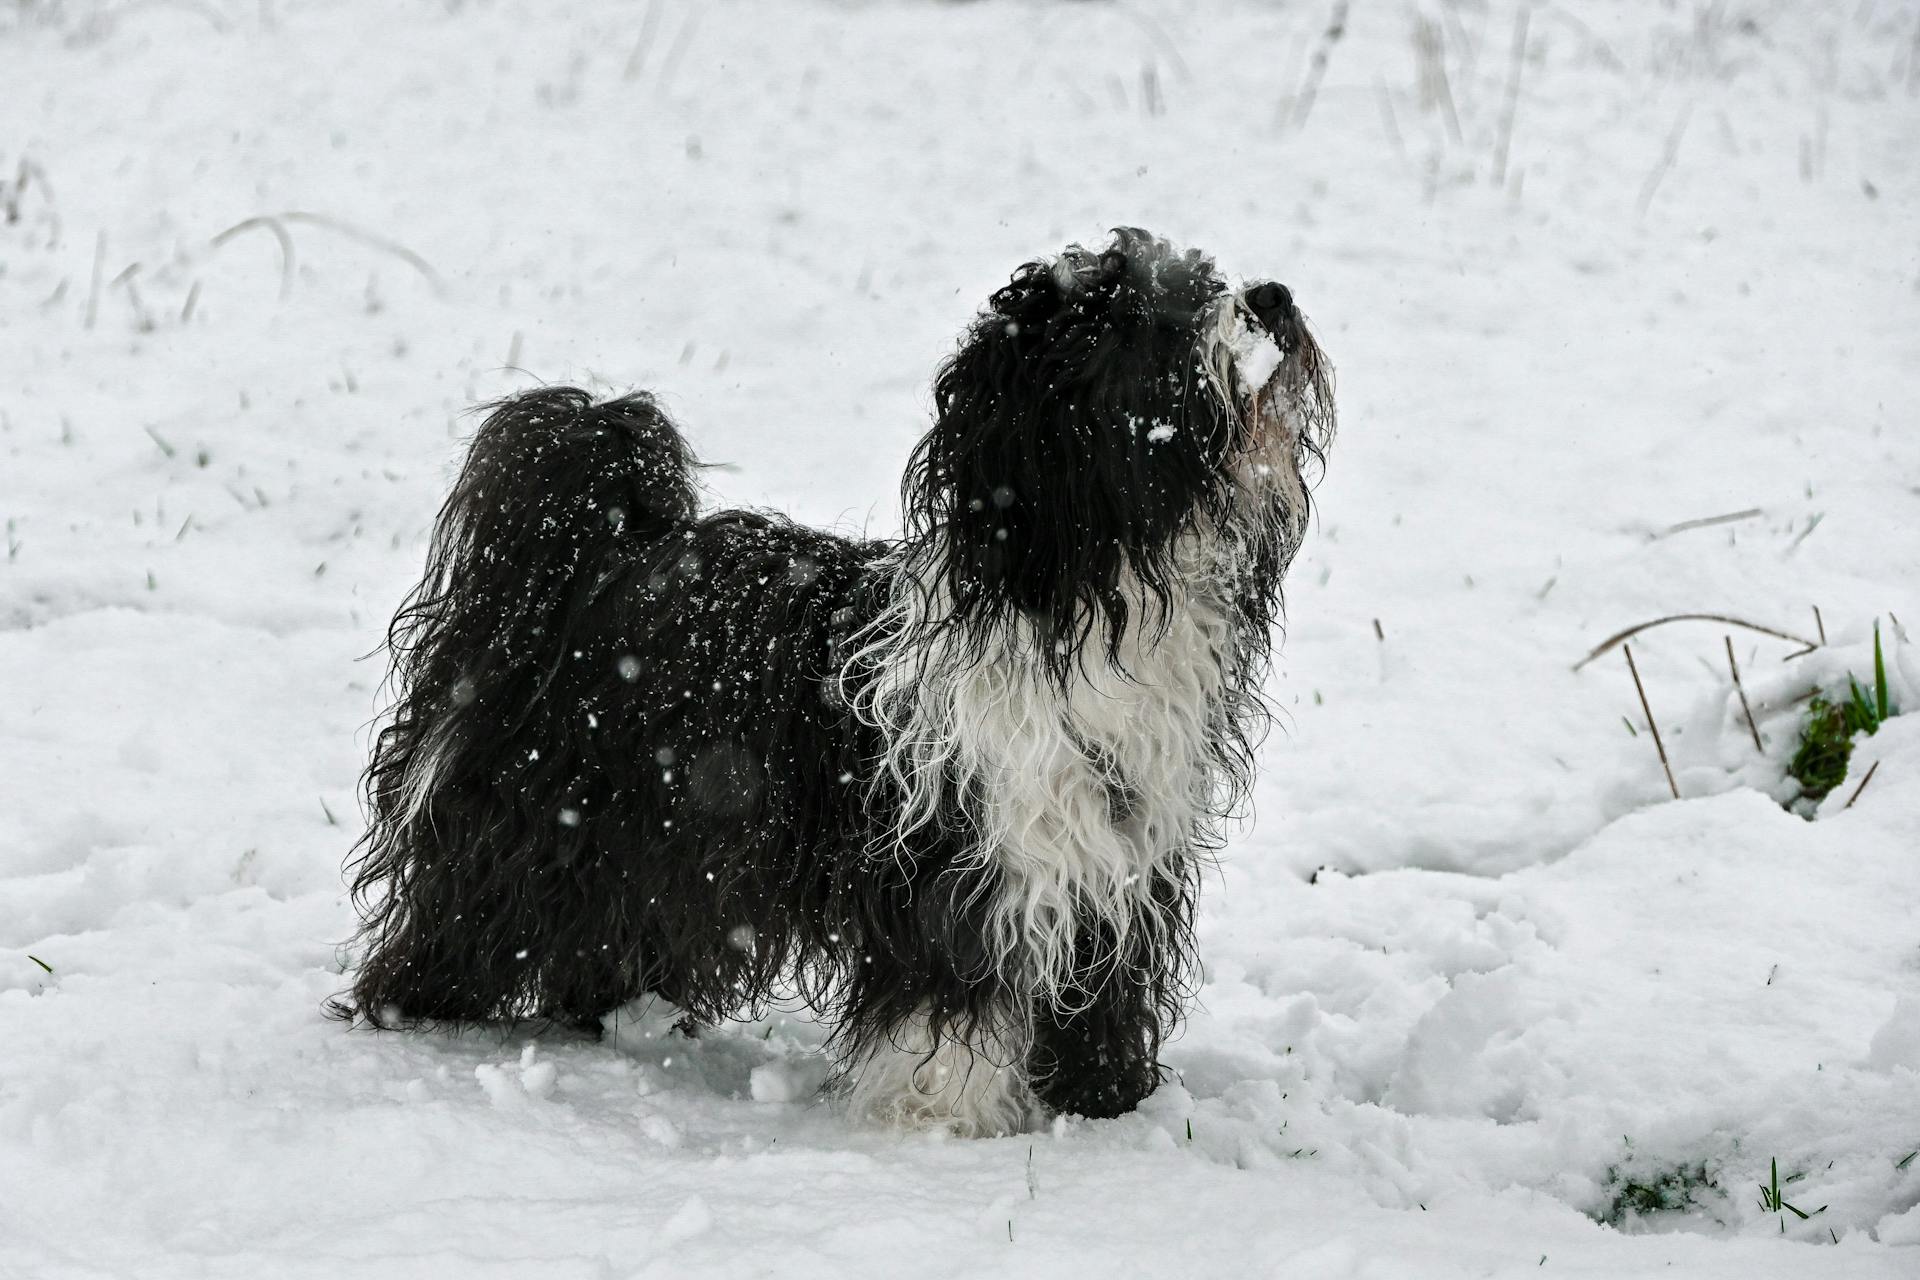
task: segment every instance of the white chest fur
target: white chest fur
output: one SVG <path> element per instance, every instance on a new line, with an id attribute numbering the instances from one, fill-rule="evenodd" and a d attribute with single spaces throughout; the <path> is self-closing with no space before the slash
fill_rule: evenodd
<path id="1" fill-rule="evenodd" d="M 1191 853 L 1195 834 L 1218 803 L 1212 747 L 1218 740 L 1235 637 L 1219 595 L 1218 548 L 1194 536 L 1179 549 L 1187 569 L 1165 616 L 1151 606 L 1135 609 L 1114 664 L 1093 644 L 1064 686 L 1045 671 L 1031 626 L 1018 621 L 966 656 L 937 651 L 958 638 L 935 630 L 931 651 L 919 626 L 902 628 L 922 641 L 915 647 L 875 645 L 856 657 L 870 676 L 855 704 L 890 743 L 885 766 L 906 798 L 898 833 L 904 835 L 933 820 L 949 796 L 965 796 L 979 832 L 969 858 L 999 873 L 980 882 L 996 887 L 988 908 L 990 945 L 1001 972 L 1020 975 L 1036 998 L 1064 1004 L 1066 991 L 1115 959 L 1112 953 L 1135 929 L 1163 927 L 1154 904 L 1154 880 Z M 938 597 L 914 584 L 896 602 L 902 609 L 938 608 Z M 1084 943 L 1096 924 L 1107 951 L 1088 953 Z"/>

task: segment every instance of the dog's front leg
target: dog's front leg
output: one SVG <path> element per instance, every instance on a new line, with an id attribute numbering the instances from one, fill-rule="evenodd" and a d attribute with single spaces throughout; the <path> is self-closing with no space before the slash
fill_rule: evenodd
<path id="1" fill-rule="evenodd" d="M 1028 1072 L 1038 1100 L 1054 1113 L 1103 1118 L 1129 1113 L 1159 1085 L 1160 1073 L 1154 1050 L 1159 1038 L 1157 1016 L 1145 996 L 1144 986 L 1115 974 L 1083 1009 L 1041 1011 L 1036 1017 Z"/>
<path id="2" fill-rule="evenodd" d="M 1130 1112 L 1159 1085 L 1162 1075 L 1157 1052 L 1179 1007 L 1183 978 L 1185 897 L 1171 877 L 1156 882 L 1156 904 L 1137 913 L 1116 957 L 1112 926 L 1093 923 L 1080 931 L 1077 977 L 1034 1010 L 1026 1074 L 1038 1100 L 1052 1112 L 1100 1119 Z"/>

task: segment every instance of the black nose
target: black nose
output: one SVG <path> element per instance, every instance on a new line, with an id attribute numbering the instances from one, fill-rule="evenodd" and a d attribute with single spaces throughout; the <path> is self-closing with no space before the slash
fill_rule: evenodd
<path id="1" fill-rule="evenodd" d="M 1268 330 L 1278 336 L 1290 328 L 1295 316 L 1292 295 L 1286 287 L 1274 282 L 1263 282 L 1250 287 L 1245 294 L 1245 302 Z"/>

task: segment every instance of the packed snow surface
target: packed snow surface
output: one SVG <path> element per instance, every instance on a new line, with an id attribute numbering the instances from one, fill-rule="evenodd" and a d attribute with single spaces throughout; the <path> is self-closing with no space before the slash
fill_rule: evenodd
<path id="1" fill-rule="evenodd" d="M 1893 703 L 1919 709 L 1920 503 L 1920 8 L 1910 1 L 1571 4 L 1483 0 L 1101 3 L 228 0 L 0 3 L 0 855 L 0 1276 L 661 1276 L 1914 1277 L 1920 1261 L 1920 715 L 1892 718 L 1810 820 L 1781 807 L 1806 695 L 1871 678 L 1877 619 Z M 981 300 L 1021 261 L 1129 223 L 1208 248 L 1232 274 L 1287 283 L 1339 370 L 1342 426 L 1291 583 L 1257 815 L 1208 881 L 1200 930 L 1207 980 L 1162 1089 L 1134 1116 L 973 1143 L 851 1124 L 818 1098 L 821 1031 L 798 1011 L 685 1039 L 662 1010 L 624 1010 L 605 1038 L 370 1035 L 325 1019 L 356 920 L 340 872 L 361 825 L 355 790 L 383 670 L 368 654 L 413 578 L 475 402 L 547 380 L 658 389 L 710 461 L 716 494 L 849 529 L 895 530 L 898 472 L 927 415 L 929 374 Z M 1571 668 L 1615 630 L 1674 613 L 1723 613 L 1825 643 L 1814 650 L 1713 621 L 1657 626 L 1632 642 L 1681 800 L 1669 788 L 1621 651 Z M 1762 745 L 1757 750 L 1728 673 L 1729 634 Z"/>

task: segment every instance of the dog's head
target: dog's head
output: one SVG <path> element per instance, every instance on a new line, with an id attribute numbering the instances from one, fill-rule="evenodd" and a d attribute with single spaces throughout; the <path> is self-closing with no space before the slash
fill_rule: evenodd
<path id="1" fill-rule="evenodd" d="M 934 381 L 935 419 L 908 472 L 904 497 L 911 530 L 932 548 L 954 618 L 985 628 L 1022 616 L 1032 622 L 1061 675 L 1097 627 L 1110 655 L 1116 654 L 1130 614 L 1150 603 L 1166 606 L 1178 587 L 1177 547 L 1188 533 L 1233 546 L 1255 571 L 1244 585 L 1271 614 L 1279 578 L 1304 533 L 1308 502 L 1303 469 L 1319 464 L 1334 427 L 1330 369 L 1284 285 L 1261 281 L 1232 290 L 1203 253 L 1177 248 L 1138 229 L 1119 229 L 1103 249 L 1070 247 L 1056 259 L 1027 262 L 992 297 Z"/>

